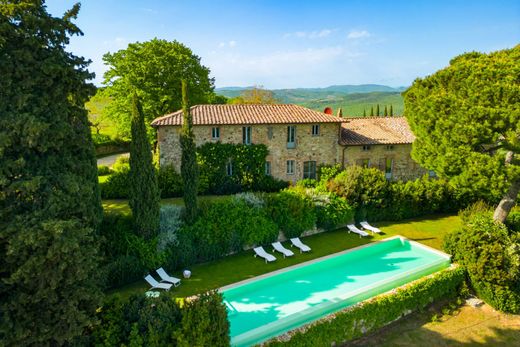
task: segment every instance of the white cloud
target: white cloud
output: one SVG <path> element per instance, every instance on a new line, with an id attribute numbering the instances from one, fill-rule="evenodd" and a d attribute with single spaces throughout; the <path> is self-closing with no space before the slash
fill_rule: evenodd
<path id="1" fill-rule="evenodd" d="M 291 33 L 287 33 L 282 36 L 285 38 L 295 37 L 298 38 L 306 38 L 310 39 L 323 38 L 330 36 L 335 30 L 329 29 L 321 29 L 323 30 L 311 31 L 299 31 Z"/>
<path id="2" fill-rule="evenodd" d="M 359 31 L 357 30 L 351 30 L 347 36 L 348 39 L 356 39 L 367 38 L 371 36 L 371 35 L 368 31 L 364 30 Z"/>
<path id="3" fill-rule="evenodd" d="M 236 45 L 236 41 L 232 40 L 228 42 L 229 47 L 235 47 Z"/>
<path id="4" fill-rule="evenodd" d="M 224 42 L 220 42 L 218 45 L 219 48 L 229 47 L 232 48 L 236 47 L 237 43 L 235 40 L 230 40 L 232 41 Z"/>

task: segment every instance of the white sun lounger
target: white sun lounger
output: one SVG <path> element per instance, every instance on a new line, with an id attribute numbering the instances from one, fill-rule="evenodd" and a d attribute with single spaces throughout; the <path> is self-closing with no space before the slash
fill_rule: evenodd
<path id="1" fill-rule="evenodd" d="M 372 226 L 366 221 L 363 221 L 359 223 L 363 229 L 372 231 L 372 233 L 381 233 L 381 230 L 377 228 Z"/>
<path id="2" fill-rule="evenodd" d="M 258 247 L 254 248 L 255 255 L 253 256 L 259 256 L 264 259 L 266 263 L 269 262 L 275 261 L 276 259 L 276 257 L 268 253 L 260 246 L 261 247 Z"/>
<path id="3" fill-rule="evenodd" d="M 147 275 L 145 278 L 146 281 L 152 286 L 150 289 L 150 290 L 157 289 L 163 289 L 167 291 L 171 288 L 172 284 L 170 283 L 160 283 L 154 279 L 151 275 Z"/>
<path id="4" fill-rule="evenodd" d="M 292 251 L 286 248 L 279 242 L 274 242 L 273 244 L 272 242 L 273 250 L 273 251 L 277 251 L 283 254 L 284 258 L 286 257 L 293 256 L 294 254 Z"/>
<path id="5" fill-rule="evenodd" d="M 181 284 L 181 280 L 179 278 L 173 277 L 167 274 L 163 268 L 162 267 L 156 270 L 157 274 L 161 277 L 162 281 L 160 282 L 168 282 L 174 284 L 175 287 L 179 286 Z"/>
<path id="6" fill-rule="evenodd" d="M 302 243 L 302 241 L 298 238 L 291 238 L 290 240 L 292 244 L 291 246 L 294 246 L 300 249 L 300 253 L 304 252 L 308 252 L 312 249 L 308 246 Z"/>
<path id="7" fill-rule="evenodd" d="M 348 224 L 347 227 L 349 231 L 350 232 L 348 233 L 353 232 L 357 234 L 361 237 L 369 236 L 370 235 L 366 232 L 357 228 L 354 224 Z"/>

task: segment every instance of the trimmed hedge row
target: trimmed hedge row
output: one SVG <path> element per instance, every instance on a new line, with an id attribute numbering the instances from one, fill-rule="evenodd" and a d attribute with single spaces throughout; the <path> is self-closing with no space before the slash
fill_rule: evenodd
<path id="1" fill-rule="evenodd" d="M 334 346 L 362 336 L 369 332 L 380 328 L 413 311 L 423 308 L 437 300 L 453 299 L 458 296 L 465 280 L 465 270 L 461 267 L 452 267 L 411 283 L 388 294 L 384 294 L 342 311 L 335 313 L 332 319 L 328 317 L 313 323 L 303 330 L 295 332 L 288 341 L 283 341 L 274 340 L 268 341 L 267 346 L 295 346 L 299 347 L 328 346 Z"/>

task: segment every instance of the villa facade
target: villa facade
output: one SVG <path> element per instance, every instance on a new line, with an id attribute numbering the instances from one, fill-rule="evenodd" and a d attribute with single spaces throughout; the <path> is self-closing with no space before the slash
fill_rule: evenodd
<path id="1" fill-rule="evenodd" d="M 330 165 L 337 164 L 376 167 L 382 170 L 389 179 L 408 179 L 415 178 L 425 173 L 410 157 L 411 145 L 414 139 L 404 117 L 346 118 L 311 110 L 297 105 L 198 105 L 191 108 L 196 146 L 209 142 L 245 144 L 265 144 L 269 151 L 265 165 L 266 172 L 276 178 L 293 182 L 305 178 L 316 178 L 317 168 L 321 165 Z M 180 134 L 183 119 L 181 110 L 153 120 L 152 124 L 157 130 L 160 165 L 173 165 L 179 172 L 181 163 Z"/>

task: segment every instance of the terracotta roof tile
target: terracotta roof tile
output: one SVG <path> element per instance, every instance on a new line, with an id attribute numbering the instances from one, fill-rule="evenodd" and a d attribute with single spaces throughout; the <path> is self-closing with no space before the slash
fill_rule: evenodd
<path id="1" fill-rule="evenodd" d="M 343 123 L 345 119 L 309 109 L 301 106 L 288 104 L 276 104 L 272 105 L 262 104 L 239 104 L 235 105 L 198 105 L 190 107 L 194 125 L 230 125 L 253 124 L 286 124 L 309 123 Z M 182 125 L 182 109 L 173 113 L 157 118 L 152 122 L 152 126 L 177 126 Z"/>
<path id="2" fill-rule="evenodd" d="M 406 144 L 411 143 L 416 139 L 411 131 L 409 125 L 404 117 L 366 117 L 364 118 L 347 118 L 347 122 L 342 123 L 340 144 L 345 145 L 359 145 L 382 144 Z"/>

